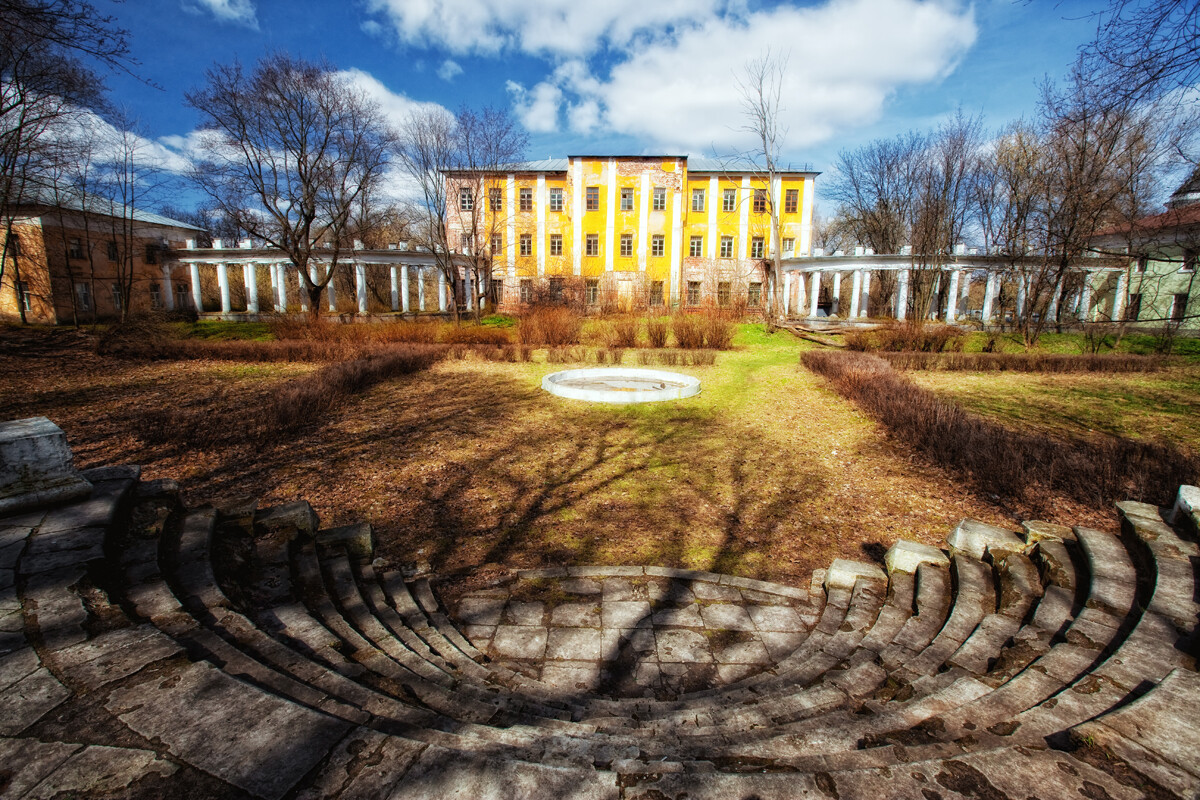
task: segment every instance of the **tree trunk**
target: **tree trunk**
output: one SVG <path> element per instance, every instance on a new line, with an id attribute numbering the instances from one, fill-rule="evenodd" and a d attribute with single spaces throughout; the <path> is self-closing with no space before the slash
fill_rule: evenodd
<path id="1" fill-rule="evenodd" d="M 320 316 L 320 307 L 321 303 L 322 287 L 318 285 L 311 285 L 305 288 L 309 298 L 309 317 L 311 322 L 316 322 Z"/>

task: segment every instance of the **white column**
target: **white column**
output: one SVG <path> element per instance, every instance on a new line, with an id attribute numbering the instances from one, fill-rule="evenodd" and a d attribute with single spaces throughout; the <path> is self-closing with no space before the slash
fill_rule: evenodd
<path id="1" fill-rule="evenodd" d="M 951 270 L 949 277 L 949 285 L 947 295 L 947 301 L 945 313 L 945 321 L 948 323 L 954 322 L 957 317 L 957 308 L 959 277 L 959 270 Z"/>
<path id="2" fill-rule="evenodd" d="M 805 277 L 803 273 L 796 273 L 795 278 L 797 297 L 795 307 L 799 315 L 803 316 L 807 303 Z"/>
<path id="3" fill-rule="evenodd" d="M 400 265 L 400 304 L 399 309 L 404 313 L 409 313 L 410 309 L 410 286 L 409 269 L 408 265 Z"/>
<path id="4" fill-rule="evenodd" d="M 1080 318 L 1086 321 L 1093 320 L 1091 299 L 1092 297 L 1092 287 L 1091 283 L 1092 273 L 1085 270 L 1081 293 L 1079 314 Z"/>
<path id="5" fill-rule="evenodd" d="M 1016 310 L 1016 317 L 1021 320 L 1025 317 L 1027 293 L 1028 279 L 1026 275 L 1022 274 L 1018 276 L 1017 287 Z"/>
<path id="6" fill-rule="evenodd" d="M 1060 275 L 1053 288 L 1047 311 L 1047 319 L 1052 322 L 1057 318 L 1059 304 L 1063 286 L 1063 277 L 1065 276 Z"/>
<path id="7" fill-rule="evenodd" d="M 849 318 L 853 319 L 859 317 L 862 274 L 862 270 L 855 270 L 852 274 L 852 294 Z"/>
<path id="8" fill-rule="evenodd" d="M 421 312 L 425 310 L 426 291 L 425 287 L 426 279 L 426 267 L 417 267 L 417 288 L 418 292 L 417 303 L 417 311 Z"/>
<path id="9" fill-rule="evenodd" d="M 218 273 L 218 280 L 220 292 L 221 306 L 222 313 L 227 314 L 231 311 L 230 289 L 229 284 L 227 266 L 223 261 L 217 265 Z"/>
<path id="10" fill-rule="evenodd" d="M 818 303 L 821 280 L 821 271 L 813 271 L 811 275 L 810 306 L 809 317 L 816 318 L 818 311 Z"/>
<path id="11" fill-rule="evenodd" d="M 872 276 L 870 270 L 863 270 L 862 273 L 861 291 L 859 307 L 859 318 L 865 318 L 869 316 L 869 299 L 871 278 Z"/>
<path id="12" fill-rule="evenodd" d="M 399 282 L 398 267 L 394 265 L 390 267 L 390 307 L 392 312 L 400 311 Z"/>
<path id="13" fill-rule="evenodd" d="M 194 309 L 198 313 L 203 311 L 199 264 L 196 262 L 190 262 L 189 268 Z"/>
<path id="14" fill-rule="evenodd" d="M 982 321 L 985 323 L 990 323 L 994 321 L 994 306 L 998 288 L 999 277 L 997 273 L 988 271 L 987 275 L 982 312 Z"/>
<path id="15" fill-rule="evenodd" d="M 163 279 L 164 303 L 165 309 L 169 311 L 174 310 L 174 299 L 171 270 L 173 266 L 169 263 L 162 266 Z"/>
<path id="16" fill-rule="evenodd" d="M 244 279 L 246 288 L 247 300 L 247 312 L 254 314 L 259 313 L 259 300 L 257 282 L 257 264 L 253 263 L 247 263 L 244 267 Z"/>
<path id="17" fill-rule="evenodd" d="M 793 274 L 790 272 L 784 272 L 784 278 L 783 313 L 786 318 L 790 312 L 790 305 L 792 290 L 792 280 Z"/>
<path id="18" fill-rule="evenodd" d="M 972 282 L 973 272 L 970 270 L 964 270 L 961 275 L 959 296 L 957 310 L 958 316 L 964 316 L 968 313 L 970 287 Z"/>
<path id="19" fill-rule="evenodd" d="M 356 296 L 358 309 L 358 314 L 366 314 L 368 309 L 367 298 L 366 271 L 366 265 L 361 263 L 355 263 Z"/>
<path id="20" fill-rule="evenodd" d="M 898 271 L 897 282 L 897 294 L 896 319 L 902 321 L 906 318 L 907 310 L 909 283 L 909 270 L 906 269 Z"/>
<path id="21" fill-rule="evenodd" d="M 337 312 L 336 298 L 335 295 L 334 279 L 330 278 L 327 285 L 328 308 L 330 312 Z M 333 265 L 329 263 L 326 267 L 326 276 L 329 276 L 333 269 Z"/>
<path id="22" fill-rule="evenodd" d="M 440 270 L 437 277 L 438 293 L 438 310 L 443 313 L 447 311 L 447 282 L 445 274 Z"/>
<path id="23" fill-rule="evenodd" d="M 1112 320 L 1121 320 L 1125 308 L 1128 285 L 1128 277 L 1127 272 L 1123 269 L 1119 274 L 1112 310 Z"/>
<path id="24" fill-rule="evenodd" d="M 486 308 L 485 297 L 485 292 L 486 282 L 485 277 L 481 270 L 476 273 L 476 280 L 477 288 L 476 293 L 481 311 Z"/>
<path id="25" fill-rule="evenodd" d="M 833 289 L 831 309 L 831 314 L 838 314 L 840 317 L 840 287 L 842 275 L 840 271 L 833 272 Z"/>
<path id="26" fill-rule="evenodd" d="M 277 293 L 278 301 L 276 310 L 280 312 L 285 312 L 287 307 L 287 269 L 285 264 L 281 263 L 274 265 L 277 277 Z"/>

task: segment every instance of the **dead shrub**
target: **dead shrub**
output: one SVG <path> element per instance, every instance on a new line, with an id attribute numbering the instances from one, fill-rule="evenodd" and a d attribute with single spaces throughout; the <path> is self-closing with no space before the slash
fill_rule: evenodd
<path id="1" fill-rule="evenodd" d="M 716 350 L 727 350 L 731 348 L 735 329 L 734 322 L 722 314 L 715 311 L 708 311 L 704 316 L 704 347 Z"/>
<path id="2" fill-rule="evenodd" d="M 484 345 L 505 346 L 511 344 L 511 337 L 506 329 L 476 325 L 464 325 L 462 326 L 447 326 L 442 332 L 441 338 L 443 342 L 451 344 Z"/>
<path id="3" fill-rule="evenodd" d="M 579 346 L 570 346 L 566 347 L 558 347 L 550 348 L 547 352 L 547 363 L 581 363 L 587 361 L 587 349 Z"/>
<path id="4" fill-rule="evenodd" d="M 698 349 L 704 347 L 705 333 L 705 321 L 700 315 L 679 313 L 672 318 L 672 330 L 678 347 L 686 349 Z"/>
<path id="5" fill-rule="evenodd" d="M 668 335 L 669 327 L 666 321 L 660 318 L 648 318 L 646 324 L 648 345 L 652 348 L 660 349 L 665 347 Z"/>
<path id="6" fill-rule="evenodd" d="M 936 353 L 961 351 L 965 342 L 966 331 L 951 325 L 927 324 L 918 328 L 908 324 L 898 323 L 873 330 L 852 332 L 843 337 L 848 350 L 863 352 L 913 352 Z"/>
<path id="7" fill-rule="evenodd" d="M 640 321 L 634 317 L 626 317 L 612 321 L 606 330 L 607 334 L 606 345 L 610 348 L 617 348 L 626 349 L 638 347 L 640 329 Z"/>
<path id="8" fill-rule="evenodd" d="M 579 344 L 582 327 L 582 319 L 569 308 L 550 306 L 532 306 L 521 318 L 517 326 L 517 336 L 519 343 L 525 345 L 555 347 Z"/>
<path id="9" fill-rule="evenodd" d="M 1166 359 L 1156 356 L 1127 354 L 1081 355 L 1064 354 L 978 353 L 910 353 L 878 353 L 894 367 L 899 370 L 998 372 L 1005 371 L 1027 373 L 1109 373 L 1152 372 L 1163 368 Z"/>
<path id="10" fill-rule="evenodd" d="M 1033 489 L 1060 491 L 1082 502 L 1099 505 L 1130 499 L 1169 505 L 1179 484 L 1193 484 L 1200 475 L 1200 460 L 1170 444 L 1151 443 L 1120 437 L 1097 439 L 1060 439 L 1011 429 L 967 411 L 904 379 L 882 358 L 867 354 L 808 351 L 802 357 L 804 365 L 828 379 L 836 390 L 879 420 L 891 435 L 930 457 L 934 462 L 961 470 L 987 493 L 1025 500 Z"/>

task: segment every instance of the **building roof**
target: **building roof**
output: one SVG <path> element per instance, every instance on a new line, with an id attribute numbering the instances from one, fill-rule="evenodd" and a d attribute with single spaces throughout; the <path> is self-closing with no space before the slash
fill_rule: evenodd
<path id="1" fill-rule="evenodd" d="M 742 174 L 761 171 L 757 169 L 744 168 L 736 163 L 725 163 L 716 159 L 683 155 L 659 154 L 572 154 L 566 157 L 520 162 L 511 166 L 507 171 L 523 173 L 536 172 L 551 173 L 568 171 L 571 160 L 580 158 L 599 159 L 679 160 L 685 161 L 689 172 Z M 777 169 L 782 174 L 820 174 L 812 170 L 810 164 L 794 165 L 790 163 Z M 460 170 L 446 170 L 451 175 Z"/>
<path id="2" fill-rule="evenodd" d="M 1177 209 L 1200 204 L 1200 167 L 1197 168 L 1190 177 L 1172 194 L 1166 205 L 1170 209 Z"/>
<path id="3" fill-rule="evenodd" d="M 1104 238 L 1128 235 L 1132 233 L 1134 238 L 1146 240 L 1151 239 L 1164 243 L 1172 241 L 1171 234 L 1191 233 L 1191 238 L 1196 238 L 1195 228 L 1200 226 L 1200 204 L 1192 204 L 1170 209 L 1162 213 L 1141 218 L 1130 225 L 1121 225 L 1109 227 L 1097 232 L 1096 238 Z"/>
<path id="4" fill-rule="evenodd" d="M 72 191 L 64 197 L 55 198 L 52 191 L 45 187 L 36 187 L 21 205 L 53 208 L 60 207 L 69 210 L 122 218 L 126 217 L 126 206 L 101 196 L 88 194 L 81 195 Z M 131 215 L 133 220 L 147 224 L 198 231 L 206 229 L 152 212 L 134 208 Z"/>

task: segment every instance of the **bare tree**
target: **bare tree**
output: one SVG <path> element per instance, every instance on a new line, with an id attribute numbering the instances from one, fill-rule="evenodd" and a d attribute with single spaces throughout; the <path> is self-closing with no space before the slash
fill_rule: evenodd
<path id="1" fill-rule="evenodd" d="M 396 135 L 387 124 L 379 107 L 325 63 L 315 63 L 277 52 L 259 61 L 252 73 L 246 74 L 239 63 L 216 66 L 207 73 L 207 85 L 186 94 L 187 101 L 202 117 L 201 157 L 192 175 L 222 216 L 242 230 L 287 254 L 297 268 L 314 318 L 319 314 L 321 295 L 345 254 L 354 212 L 364 196 L 380 192 L 381 180 L 397 147 Z M 322 279 L 315 266 L 325 260 L 328 270 Z"/>
<path id="2" fill-rule="evenodd" d="M 1110 0 L 1107 8 L 1097 13 L 1097 30 L 1093 41 L 1084 47 L 1082 52 L 1087 73 L 1103 82 L 1104 95 L 1117 104 L 1163 98 L 1174 93 L 1180 101 L 1179 90 L 1188 90 L 1200 82 L 1200 5 L 1192 0 Z"/>

